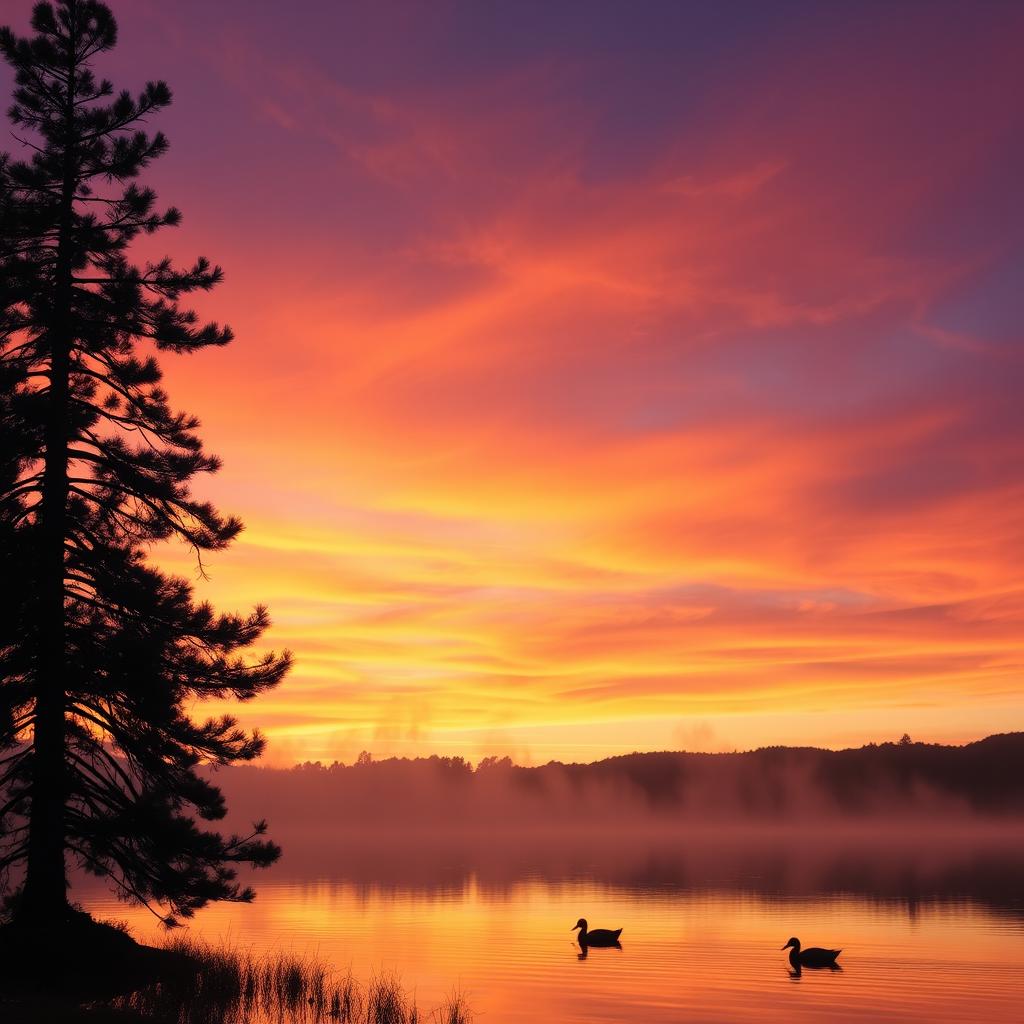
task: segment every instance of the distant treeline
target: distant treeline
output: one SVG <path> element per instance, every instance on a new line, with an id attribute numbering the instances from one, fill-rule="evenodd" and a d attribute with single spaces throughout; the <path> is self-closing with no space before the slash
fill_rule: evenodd
<path id="1" fill-rule="evenodd" d="M 961 747 L 900 741 L 838 751 L 809 748 L 772 747 L 739 753 L 635 753 L 586 764 L 549 763 L 538 767 L 519 767 L 506 758 L 487 758 L 475 766 L 460 757 L 394 758 L 379 761 L 364 753 L 355 765 L 306 763 L 290 769 L 236 768 L 219 777 L 240 814 L 257 808 L 273 822 L 408 826 L 412 824 L 449 826 L 697 821 L 786 821 L 827 817 L 879 817 L 915 815 L 1015 816 L 1024 812 L 1024 732 L 994 736 Z"/>

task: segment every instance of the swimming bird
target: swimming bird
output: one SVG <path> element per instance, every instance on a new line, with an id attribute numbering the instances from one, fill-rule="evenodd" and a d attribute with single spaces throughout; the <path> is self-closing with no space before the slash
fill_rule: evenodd
<path id="1" fill-rule="evenodd" d="M 607 929 L 598 929 L 588 930 L 588 924 L 586 919 L 580 918 L 572 930 L 580 929 L 578 940 L 581 946 L 613 946 L 617 944 L 623 928 L 613 930 Z"/>
<path id="2" fill-rule="evenodd" d="M 783 950 L 792 947 L 789 957 L 791 965 L 795 970 L 799 971 L 801 967 L 816 968 L 821 968 L 825 967 L 834 968 L 838 966 L 835 961 L 841 951 L 840 949 L 827 949 L 816 947 L 801 950 L 800 940 L 793 936 L 782 948 Z"/>

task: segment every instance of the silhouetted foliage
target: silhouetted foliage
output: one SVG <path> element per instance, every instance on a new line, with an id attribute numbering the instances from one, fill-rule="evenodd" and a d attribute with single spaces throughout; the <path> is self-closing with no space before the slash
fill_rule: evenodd
<path id="1" fill-rule="evenodd" d="M 179 305 L 180 297 L 216 286 L 222 271 L 202 258 L 182 269 L 165 259 L 134 266 L 127 253 L 134 239 L 180 222 L 177 209 L 158 209 L 155 193 L 135 180 L 168 147 L 165 137 L 144 127 L 172 99 L 167 84 L 151 81 L 134 97 L 93 74 L 93 61 L 116 44 L 117 27 L 109 9 L 97 0 L 62 0 L 33 7 L 31 39 L 0 29 L 0 52 L 15 71 L 16 91 L 9 113 L 17 140 L 33 152 L 30 161 L 0 161 L 0 421 L 0 570 L 19 587 L 5 586 L 0 621 L 0 870 L 25 866 L 25 883 L 17 905 L 24 919 L 62 920 L 66 917 L 65 853 L 114 882 L 122 894 L 187 916 L 210 900 L 252 898 L 235 880 L 234 862 L 264 866 L 280 855 L 258 822 L 250 835 L 225 837 L 196 824 L 225 815 L 222 794 L 196 767 L 255 759 L 264 743 L 227 716 L 193 723 L 186 708 L 198 700 L 229 697 L 246 700 L 275 685 L 288 669 L 288 654 L 247 660 L 240 653 L 259 639 L 269 622 L 262 606 L 246 616 L 216 614 L 207 603 L 195 603 L 189 583 L 148 566 L 144 555 L 152 543 L 177 538 L 200 555 L 224 548 L 243 526 L 191 494 L 193 477 L 218 470 L 218 460 L 203 450 L 194 417 L 171 409 L 154 352 L 189 353 L 230 342 L 231 331 Z"/>

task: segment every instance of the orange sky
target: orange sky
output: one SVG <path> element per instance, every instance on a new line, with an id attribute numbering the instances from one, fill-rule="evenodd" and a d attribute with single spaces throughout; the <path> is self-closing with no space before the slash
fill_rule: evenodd
<path id="1" fill-rule="evenodd" d="M 601 9 L 446 4 L 366 10 L 309 2 L 302 18 L 272 3 L 118 3 L 122 43 L 106 72 L 133 88 L 147 75 L 167 78 L 177 97 L 163 124 L 173 147 L 151 179 L 187 222 L 158 244 L 185 258 L 201 251 L 226 266 L 227 282 L 200 307 L 237 330 L 229 349 L 165 362 L 173 398 L 203 419 L 205 439 L 226 467 L 199 488 L 248 523 L 241 541 L 212 561 L 199 593 L 227 609 L 267 602 L 275 622 L 271 642 L 294 650 L 297 668 L 279 690 L 242 711 L 269 735 L 271 762 L 396 753 L 511 754 L 524 763 L 666 747 L 715 750 L 782 742 L 843 745 L 899 736 L 959 741 L 1024 727 L 1020 644 L 1024 619 L 1024 423 L 1019 303 L 1024 227 L 1019 181 L 1024 165 L 1024 12 L 1014 5 L 733 6 L 718 13 L 674 4 Z M 191 573 L 184 552 L 163 552 L 160 560 Z"/>

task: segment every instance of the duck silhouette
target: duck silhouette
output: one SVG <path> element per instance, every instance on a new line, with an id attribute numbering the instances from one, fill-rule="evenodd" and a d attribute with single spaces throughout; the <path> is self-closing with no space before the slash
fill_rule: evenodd
<path id="1" fill-rule="evenodd" d="M 826 968 L 839 969 L 836 960 L 841 951 L 840 949 L 827 949 L 816 947 L 801 949 L 801 944 L 799 938 L 791 937 L 782 949 L 791 948 L 789 958 L 793 969 L 798 972 L 803 968 Z"/>
<path id="2" fill-rule="evenodd" d="M 623 929 L 619 928 L 614 930 L 606 929 L 598 929 L 588 930 L 588 923 L 586 919 L 580 918 L 572 930 L 579 929 L 578 941 L 581 946 L 609 947 L 618 945 L 620 936 Z"/>

